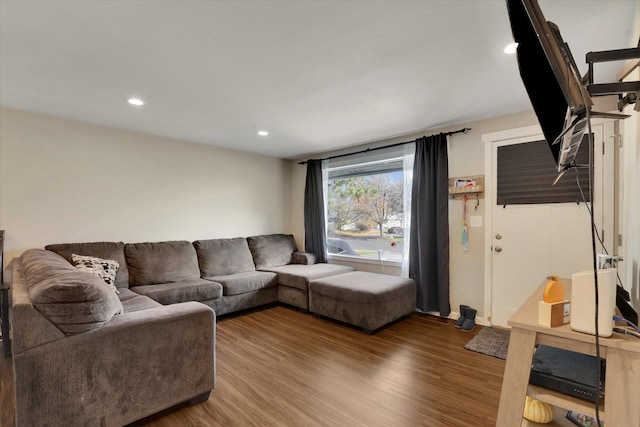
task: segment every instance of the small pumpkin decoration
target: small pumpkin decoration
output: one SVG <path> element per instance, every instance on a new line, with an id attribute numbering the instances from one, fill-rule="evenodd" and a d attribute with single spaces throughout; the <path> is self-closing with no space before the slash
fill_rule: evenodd
<path id="1" fill-rule="evenodd" d="M 545 402 L 540 401 L 532 398 L 528 396 L 526 396 L 525 406 L 523 415 L 525 419 L 538 423 L 544 424 L 552 421 L 554 416 L 554 410 L 553 406 Z"/>

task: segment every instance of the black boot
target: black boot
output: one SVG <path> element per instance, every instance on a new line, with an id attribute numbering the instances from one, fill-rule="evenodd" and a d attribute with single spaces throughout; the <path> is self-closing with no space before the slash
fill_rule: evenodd
<path id="1" fill-rule="evenodd" d="M 476 325 L 475 323 L 475 319 L 477 312 L 477 310 L 470 307 L 466 307 L 464 314 L 465 319 L 461 327 L 461 330 L 465 332 L 469 332 L 474 330 Z"/>
<path id="2" fill-rule="evenodd" d="M 454 326 L 457 328 L 461 328 L 464 322 L 465 318 L 464 314 L 466 309 L 470 308 L 469 306 L 465 305 L 460 305 L 460 314 L 459 318 L 455 321 Z"/>

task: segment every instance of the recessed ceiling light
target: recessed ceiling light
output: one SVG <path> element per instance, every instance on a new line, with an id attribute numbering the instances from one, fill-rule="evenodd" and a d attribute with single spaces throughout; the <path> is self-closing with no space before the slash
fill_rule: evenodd
<path id="1" fill-rule="evenodd" d="M 138 98 L 132 97 L 130 98 L 128 98 L 127 101 L 128 103 L 134 106 L 142 106 L 146 103 L 144 101 Z"/>
<path id="2" fill-rule="evenodd" d="M 518 45 L 519 44 L 515 42 L 507 45 L 504 49 L 504 53 L 509 54 L 515 54 L 517 50 Z"/>
<path id="3" fill-rule="evenodd" d="M 257 132 L 258 135 L 263 136 L 268 136 L 269 134 L 269 132 L 265 130 L 261 130 Z"/>

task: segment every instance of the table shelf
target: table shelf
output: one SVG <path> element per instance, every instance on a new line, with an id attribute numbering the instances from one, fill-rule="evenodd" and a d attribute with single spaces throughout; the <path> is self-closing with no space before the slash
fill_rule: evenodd
<path id="1" fill-rule="evenodd" d="M 528 389 L 528 395 L 533 398 L 550 404 L 556 407 L 563 408 L 567 410 L 572 410 L 591 417 L 595 419 L 595 404 L 575 397 L 538 386 L 529 384 Z M 604 403 L 600 403 L 599 408 L 600 420 L 604 422 L 605 417 L 604 408 Z"/>
<path id="2" fill-rule="evenodd" d="M 524 401 L 527 395 L 558 407 L 595 417 L 595 405 L 578 398 L 541 387 L 529 384 L 529 378 L 534 351 L 536 344 L 543 344 L 591 355 L 595 355 L 595 336 L 574 331 L 567 325 L 551 328 L 538 325 L 537 306 L 546 285 L 545 279 L 534 292 L 513 315 L 508 323 L 512 327 L 497 419 L 497 427 L 510 427 L 523 424 Z M 606 420 L 606 426 L 640 426 L 640 406 L 633 397 L 640 395 L 640 340 L 624 335 L 616 335 L 599 339 L 601 357 L 607 361 L 605 381 L 605 399 L 599 410 L 600 420 Z M 571 294 L 571 280 L 563 279 L 567 294 Z"/>

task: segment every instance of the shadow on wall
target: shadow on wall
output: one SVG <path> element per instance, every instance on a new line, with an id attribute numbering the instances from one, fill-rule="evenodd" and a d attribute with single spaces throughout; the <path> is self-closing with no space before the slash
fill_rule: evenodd
<path id="1" fill-rule="evenodd" d="M 637 260 L 633 260 L 632 270 L 632 274 L 633 282 L 630 287 L 631 305 L 636 311 L 640 313 L 640 271 L 639 266 Z"/>
<path id="2" fill-rule="evenodd" d="M 13 259 L 10 259 L 3 271 L 2 283 L 6 283 L 8 284 L 12 283 L 12 277 Z"/>
<path id="3" fill-rule="evenodd" d="M 0 230 L 0 285 L 11 282 L 10 272 L 10 268 L 11 262 L 9 262 L 5 271 L 4 264 L 4 259 L 5 261 L 4 252 L 5 230 Z M 7 271 L 9 273 L 7 276 Z"/>

